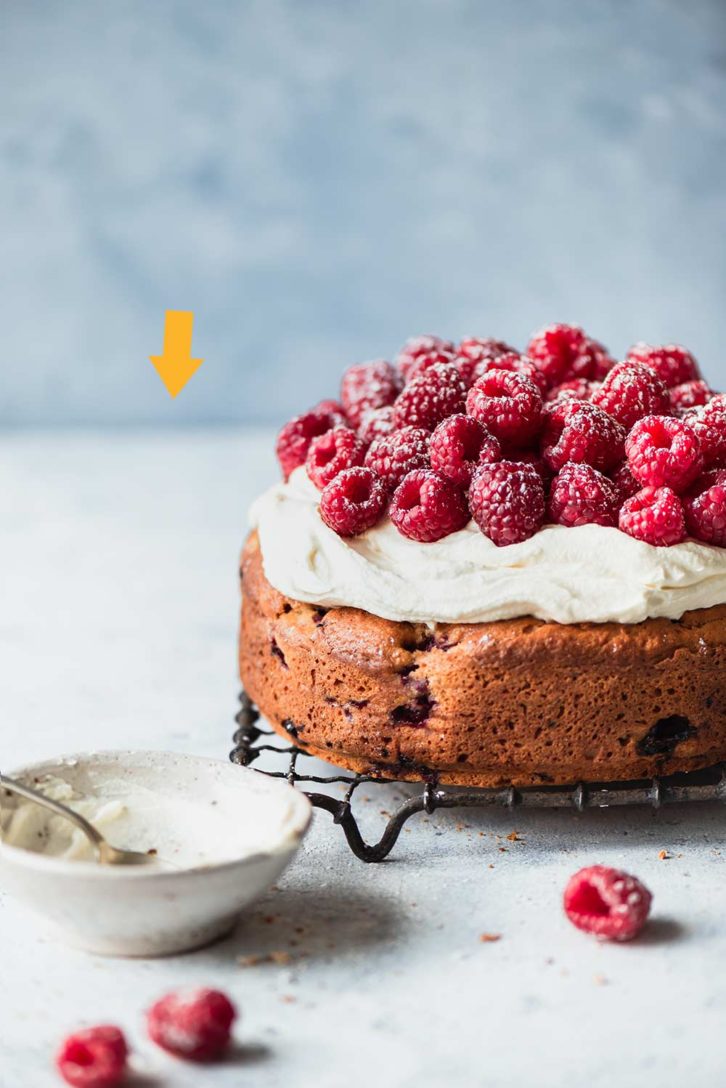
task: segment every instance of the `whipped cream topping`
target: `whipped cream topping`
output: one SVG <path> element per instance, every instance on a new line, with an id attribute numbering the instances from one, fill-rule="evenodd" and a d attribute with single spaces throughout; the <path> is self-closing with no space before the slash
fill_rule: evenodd
<path id="1" fill-rule="evenodd" d="M 614 528 L 591 525 L 577 527 L 547 526 L 522 543 L 497 548 L 472 521 L 466 528 L 434 543 L 418 543 L 402 536 L 388 518 L 357 538 L 342 539 L 324 523 L 318 513 L 319 493 L 301 467 L 287 481 L 273 486 L 254 503 L 249 516 L 259 535 L 265 576 L 278 591 L 293 599 L 323 606 L 352 606 L 389 620 L 419 622 L 484 622 L 530 616 L 559 623 L 608 622 L 636 623 L 652 617 L 679 618 L 684 612 L 726 602 L 726 550 L 691 541 L 663 549 L 636 540 Z"/>

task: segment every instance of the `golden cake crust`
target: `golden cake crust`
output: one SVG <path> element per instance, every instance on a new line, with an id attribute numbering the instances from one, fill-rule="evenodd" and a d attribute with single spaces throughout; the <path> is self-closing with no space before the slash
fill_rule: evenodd
<path id="1" fill-rule="evenodd" d="M 624 780 L 696 769 L 726 759 L 726 604 L 687 613 L 679 620 L 654 619 L 635 624 L 556 624 L 530 618 L 471 624 L 438 624 L 433 633 L 426 625 L 385 620 L 355 608 L 323 609 L 287 598 L 272 587 L 265 577 L 257 536 L 252 533 L 242 555 L 242 615 L 239 654 L 240 675 L 246 690 L 275 729 L 309 752 L 350 770 L 416 780 L 433 776 L 440 782 L 480 787 Z"/>

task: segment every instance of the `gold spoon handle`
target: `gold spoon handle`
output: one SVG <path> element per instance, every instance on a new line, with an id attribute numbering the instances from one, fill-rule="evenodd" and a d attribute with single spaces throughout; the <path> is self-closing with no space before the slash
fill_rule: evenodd
<path id="1" fill-rule="evenodd" d="M 77 812 L 59 802 L 48 797 L 41 792 L 0 774 L 0 788 L 5 789 L 41 806 L 57 815 L 67 819 L 76 825 L 86 835 L 100 858 L 103 853 L 103 848 L 106 844 L 104 838 L 92 824 Z"/>

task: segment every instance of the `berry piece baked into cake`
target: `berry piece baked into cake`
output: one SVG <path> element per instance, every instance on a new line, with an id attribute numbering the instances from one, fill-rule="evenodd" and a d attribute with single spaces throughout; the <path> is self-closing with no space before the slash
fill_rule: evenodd
<path id="1" fill-rule="evenodd" d="M 284 480 L 257 500 L 242 562 L 241 677 L 247 691 L 274 728 L 308 752 L 354 771 L 475 786 L 621 780 L 694 769 L 726 759 L 726 395 L 711 392 L 691 354 L 682 347 L 635 345 L 620 363 L 578 327 L 554 324 L 533 336 L 524 355 L 499 340 L 468 338 L 457 345 L 430 335 L 408 341 L 393 364 L 382 360 L 352 366 L 343 375 L 339 401 L 327 400 L 284 425 L 276 446 Z"/>

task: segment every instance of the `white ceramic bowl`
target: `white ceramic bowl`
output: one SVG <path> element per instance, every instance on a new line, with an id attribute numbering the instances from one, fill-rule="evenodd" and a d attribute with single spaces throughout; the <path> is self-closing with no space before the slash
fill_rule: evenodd
<path id="1" fill-rule="evenodd" d="M 69 943 L 97 953 L 118 956 L 160 956 L 199 947 L 231 931 L 241 912 L 276 880 L 294 856 L 311 820 L 311 805 L 305 796 L 284 783 L 226 762 L 172 753 L 136 751 L 113 751 L 68 756 L 7 772 L 9 776 L 32 784 L 34 778 L 50 774 L 85 792 L 108 778 L 155 792 L 167 806 L 183 805 L 193 798 L 213 807 L 216 832 L 210 847 L 211 860 L 172 870 L 148 866 L 102 866 L 94 862 L 48 856 L 0 842 L 0 886 L 45 919 Z M 102 829 L 112 845 L 127 845 L 114 841 L 112 826 Z"/>

